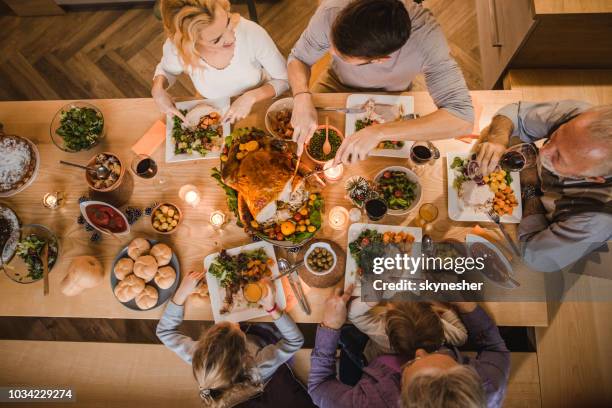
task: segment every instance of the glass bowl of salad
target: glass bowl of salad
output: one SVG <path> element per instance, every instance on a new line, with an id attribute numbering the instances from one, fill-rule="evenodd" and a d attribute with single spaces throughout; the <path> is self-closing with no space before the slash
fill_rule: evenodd
<path id="1" fill-rule="evenodd" d="M 380 171 L 374 179 L 374 185 L 375 189 L 385 201 L 388 206 L 388 214 L 393 215 L 405 215 L 417 207 L 421 200 L 422 192 L 421 185 L 418 177 L 414 172 L 407 168 L 400 166 L 390 166 Z"/>
<path id="2" fill-rule="evenodd" d="M 57 262 L 60 252 L 60 245 L 57 236 L 49 229 L 43 225 L 35 224 L 30 224 L 21 226 L 21 234 L 15 255 L 9 265 L 6 265 L 4 269 L 7 276 L 16 282 L 24 284 L 36 282 L 43 278 L 43 271 L 42 256 L 45 243 L 48 243 L 48 270 L 50 274 Z"/>
<path id="3" fill-rule="evenodd" d="M 95 106 L 85 102 L 73 102 L 62 107 L 56 114 L 50 126 L 50 135 L 53 142 L 59 149 L 71 153 L 89 150 L 96 146 L 104 139 L 106 127 L 104 118 L 101 111 Z"/>

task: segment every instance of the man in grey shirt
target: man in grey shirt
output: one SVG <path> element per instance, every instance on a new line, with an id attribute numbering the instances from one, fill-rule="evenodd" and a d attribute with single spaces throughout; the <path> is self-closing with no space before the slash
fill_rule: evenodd
<path id="1" fill-rule="evenodd" d="M 479 144 L 477 158 L 485 175 L 494 170 L 507 146 L 511 136 L 519 137 L 522 142 L 530 143 L 545 139 L 545 145 L 539 149 L 538 165 L 521 171 L 521 185 L 523 204 L 523 216 L 519 228 L 519 240 L 524 243 L 524 261 L 534 269 L 548 272 L 557 271 L 573 263 L 609 241 L 612 236 L 612 129 L 612 105 L 593 107 L 585 102 L 566 100 L 546 103 L 521 102 L 508 105 L 500 110 L 494 117 L 490 126 L 484 130 Z"/>
<path id="2" fill-rule="evenodd" d="M 292 121 L 294 129 L 294 140 L 298 142 L 300 154 L 303 145 L 313 134 L 317 126 L 317 116 L 309 89 L 310 67 L 327 52 L 331 53 L 332 60 L 330 69 L 313 88 L 312 92 L 399 92 L 408 90 L 416 75 L 423 73 L 430 93 L 439 110 L 416 120 L 392 122 L 368 127 L 347 138 L 336 157 L 338 161 L 347 162 L 350 156 L 352 160 L 363 159 L 383 140 L 431 140 L 455 137 L 471 131 L 474 118 L 472 103 L 464 78 L 457 64 L 449 54 L 449 49 L 441 29 L 429 11 L 411 0 L 323 0 L 291 52 L 288 65 L 289 79 L 295 100 Z"/>

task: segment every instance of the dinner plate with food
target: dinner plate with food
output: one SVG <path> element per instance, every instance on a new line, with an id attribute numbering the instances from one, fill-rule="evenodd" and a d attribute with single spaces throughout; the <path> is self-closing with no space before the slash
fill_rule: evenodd
<path id="1" fill-rule="evenodd" d="M 231 128 L 229 123 L 222 123 L 222 119 L 230 106 L 230 98 L 198 100 L 179 102 L 175 106 L 186 116 L 186 122 L 175 116 L 168 115 L 166 121 L 166 142 L 165 159 L 167 163 L 219 158 L 224 137 L 230 134 Z"/>
<path id="2" fill-rule="evenodd" d="M 114 260 L 110 276 L 111 287 L 117 300 L 128 308 L 139 311 L 153 309 L 165 303 L 173 294 L 178 286 L 180 274 L 180 265 L 177 257 L 169 245 L 153 240 L 149 240 L 142 238 L 136 238 L 126 247 L 121 250 Z"/>
<path id="3" fill-rule="evenodd" d="M 230 210 L 234 212 L 241 224 L 249 234 L 255 235 L 275 245 L 283 247 L 295 247 L 303 245 L 315 235 L 322 226 L 323 198 L 320 192 L 323 185 L 317 176 L 306 177 L 310 170 L 304 165 L 300 165 L 296 152 L 298 147 L 295 142 L 272 137 L 257 128 L 235 130 L 227 140 L 221 159 L 221 170 L 213 174 L 226 193 Z"/>
<path id="4" fill-rule="evenodd" d="M 277 277 L 279 272 L 273 245 L 263 241 L 253 243 L 221 251 L 207 256 L 204 260 L 204 267 L 207 272 L 206 276 L 213 315 L 215 322 L 226 321 L 239 322 L 265 316 L 266 312 L 257 302 L 266 295 L 267 287 L 261 279 Z M 281 279 L 274 280 L 276 292 L 276 302 L 280 309 L 284 309 L 286 302 Z"/>
<path id="5" fill-rule="evenodd" d="M 421 200 L 422 193 L 418 176 L 412 171 L 407 168 L 400 166 L 390 166 L 380 171 L 374 179 L 374 184 L 375 188 L 385 201 L 388 207 L 388 214 L 393 215 L 405 215 L 415 208 Z"/>
<path id="6" fill-rule="evenodd" d="M 508 289 L 514 289 L 521 285 L 514 279 L 512 267 L 509 261 L 495 245 L 483 237 L 473 234 L 466 234 L 466 242 L 471 258 L 483 258 L 485 267 L 481 272 L 484 277 L 497 286 Z"/>
<path id="7" fill-rule="evenodd" d="M 361 293 L 361 277 L 365 271 L 372 270 L 374 259 L 378 257 L 388 257 L 393 258 L 397 255 L 407 254 L 409 256 L 416 257 L 420 256 L 420 245 L 413 245 L 422 241 L 422 229 L 415 227 L 358 223 L 350 225 L 348 232 L 348 253 L 346 258 L 345 281 L 345 288 L 354 283 L 355 287 L 353 295 L 358 297 Z M 404 271 L 397 271 L 401 277 Z"/>
<path id="8" fill-rule="evenodd" d="M 365 108 L 365 112 L 359 113 L 349 113 L 346 115 L 345 128 L 345 135 L 347 138 L 358 131 L 371 125 L 396 121 L 414 113 L 414 101 L 412 96 L 390 95 L 352 94 L 347 99 L 346 108 Z M 383 141 L 369 154 L 373 156 L 408 158 L 410 155 L 411 142 L 399 141 Z"/>
<path id="9" fill-rule="evenodd" d="M 457 221 L 472 221 L 491 222 L 487 212 L 492 208 L 500 217 L 500 221 L 506 223 L 519 223 L 522 216 L 521 194 L 519 172 L 513 172 L 509 173 L 499 168 L 487 176 L 482 176 L 479 169 L 478 164 L 470 153 L 447 153 L 448 194 L 448 212 L 451 219 Z"/>

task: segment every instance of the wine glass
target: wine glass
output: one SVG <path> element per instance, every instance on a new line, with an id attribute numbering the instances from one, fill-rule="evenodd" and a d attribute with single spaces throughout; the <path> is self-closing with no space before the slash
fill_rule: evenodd
<path id="1" fill-rule="evenodd" d="M 423 141 L 419 142 L 415 142 L 412 146 L 410 150 L 410 158 L 414 165 L 414 168 L 417 169 L 421 168 L 425 165 L 439 158 L 440 154 L 439 150 L 429 141 Z"/>
<path id="2" fill-rule="evenodd" d="M 143 154 L 139 154 L 134 157 L 131 163 L 131 169 L 134 174 L 140 178 L 147 180 L 154 179 L 153 184 L 163 187 L 167 184 L 168 180 L 159 173 L 159 169 L 157 164 L 154 159 L 147 155 Z"/>
<path id="3" fill-rule="evenodd" d="M 501 168 L 509 172 L 518 171 L 535 166 L 537 161 L 538 152 L 535 146 L 530 143 L 520 143 L 509 148 L 504 152 L 500 159 L 499 164 Z"/>

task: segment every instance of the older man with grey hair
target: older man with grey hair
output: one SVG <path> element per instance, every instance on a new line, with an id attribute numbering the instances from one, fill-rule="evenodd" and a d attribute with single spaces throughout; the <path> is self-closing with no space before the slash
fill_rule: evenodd
<path id="1" fill-rule="evenodd" d="M 519 229 L 519 240 L 524 243 L 524 261 L 534 269 L 548 272 L 557 271 L 573 263 L 609 241 L 612 234 L 612 105 L 594 107 L 584 102 L 569 100 L 542 103 L 522 102 L 511 104 L 501 109 L 493 119 L 491 125 L 482 132 L 477 158 L 485 175 L 496 167 L 512 136 L 519 137 L 523 142 L 530 143 L 545 139 L 545 144 L 539 149 L 538 166 L 521 171 L 521 185 L 523 205 L 523 217 Z"/>

